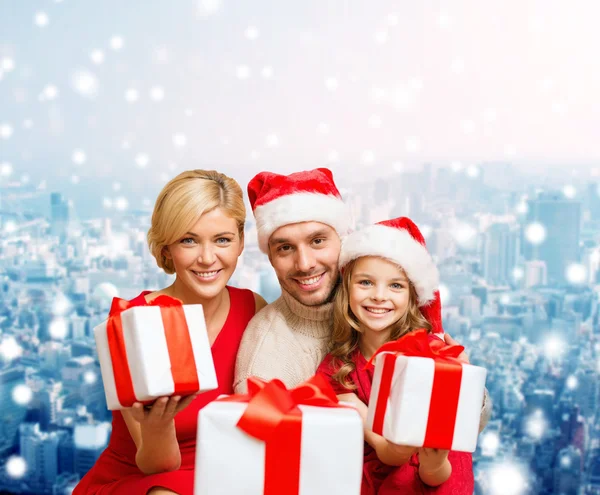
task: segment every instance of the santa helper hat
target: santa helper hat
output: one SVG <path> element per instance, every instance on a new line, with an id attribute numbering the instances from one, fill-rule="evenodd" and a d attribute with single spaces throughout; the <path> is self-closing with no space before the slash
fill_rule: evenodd
<path id="1" fill-rule="evenodd" d="M 415 288 L 418 299 L 417 303 L 422 314 L 432 326 L 432 334 L 444 334 L 441 315 L 441 303 L 439 291 L 439 272 L 433 260 L 426 247 L 425 241 L 420 231 L 414 222 L 406 217 L 400 217 L 395 219 L 383 221 L 352 233 L 343 240 L 339 262 L 340 270 L 351 261 L 364 256 L 378 256 L 389 260 L 400 265 Z"/>
<path id="2" fill-rule="evenodd" d="M 258 244 L 262 252 L 268 253 L 268 241 L 272 234 L 279 228 L 286 225 L 297 223 L 314 221 L 326 224 L 334 228 L 340 237 L 345 235 L 350 231 L 351 223 L 349 210 L 343 201 L 334 181 L 332 172 L 326 168 L 317 169 L 284 175 L 268 172 L 262 172 L 256 175 L 248 184 L 248 195 L 255 219 L 258 233 Z"/>

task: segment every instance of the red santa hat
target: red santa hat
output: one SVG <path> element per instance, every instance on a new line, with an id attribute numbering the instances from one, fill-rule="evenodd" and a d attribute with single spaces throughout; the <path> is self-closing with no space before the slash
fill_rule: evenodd
<path id="1" fill-rule="evenodd" d="M 417 225 L 407 217 L 400 217 L 395 219 L 383 221 L 352 233 L 343 240 L 339 262 L 340 270 L 351 261 L 364 256 L 378 256 L 389 260 L 400 265 L 415 288 L 418 299 L 417 303 L 422 314 L 432 324 L 432 334 L 443 333 L 441 314 L 441 303 L 439 291 L 439 272 L 433 260 L 426 247 L 425 241 Z"/>
<path id="2" fill-rule="evenodd" d="M 256 220 L 259 246 L 262 252 L 268 253 L 268 241 L 273 232 L 283 226 L 295 223 L 314 221 L 326 224 L 335 229 L 340 236 L 346 235 L 351 227 L 349 210 L 342 200 L 341 196 L 334 182 L 332 172 L 326 168 L 317 169 L 284 175 L 268 172 L 262 172 L 256 175 L 248 184 L 248 192 L 250 203 Z"/>

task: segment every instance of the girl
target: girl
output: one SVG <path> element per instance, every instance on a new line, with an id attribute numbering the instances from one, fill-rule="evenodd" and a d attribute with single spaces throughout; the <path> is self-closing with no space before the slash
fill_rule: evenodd
<path id="1" fill-rule="evenodd" d="M 202 304 L 219 386 L 216 390 L 196 396 L 158 398 L 148 410 L 137 402 L 129 410 L 113 411 L 112 433 L 108 446 L 74 491 L 74 495 L 107 494 L 192 495 L 198 410 L 221 394 L 232 394 L 235 359 L 242 336 L 248 322 L 266 303 L 260 296 L 249 290 L 232 288 L 227 284 L 234 271 L 244 245 L 245 208 L 241 188 L 233 179 L 214 171 L 195 170 L 182 173 L 169 182 L 160 193 L 156 202 L 148 235 L 149 248 L 159 267 L 169 274 L 176 274 L 173 284 L 156 292 L 144 291 L 132 301 L 138 305 L 144 305 L 163 294 L 177 298 L 185 304 Z"/>
<path id="2" fill-rule="evenodd" d="M 416 329 L 426 329 L 433 340 L 444 334 L 441 324 L 441 307 L 438 290 L 439 278 L 438 271 L 425 246 L 424 240 L 416 225 L 408 218 L 402 217 L 380 223 L 351 234 L 343 241 L 339 263 L 342 274 L 342 283 L 334 301 L 334 325 L 331 342 L 331 351 L 317 370 L 326 375 L 340 399 L 355 403 L 365 422 L 373 375 L 373 367 L 366 367 L 367 362 L 381 345 Z M 471 494 L 474 488 L 471 454 L 430 449 L 421 449 L 396 445 L 365 428 L 365 446 L 362 495 L 400 493 L 444 493 Z M 448 336 L 446 342 L 454 343 Z"/>

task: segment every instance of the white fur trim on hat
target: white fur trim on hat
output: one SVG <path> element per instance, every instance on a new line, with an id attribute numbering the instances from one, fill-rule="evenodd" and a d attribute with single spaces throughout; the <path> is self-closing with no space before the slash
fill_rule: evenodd
<path id="1" fill-rule="evenodd" d="M 419 307 L 427 304 L 435 299 L 435 292 L 439 287 L 439 272 L 426 247 L 413 238 L 407 230 L 379 225 L 372 225 L 353 233 L 343 239 L 339 261 L 339 268 L 343 267 L 353 260 L 365 256 L 377 256 L 385 258 L 400 265 L 416 289 Z"/>
<path id="2" fill-rule="evenodd" d="M 350 231 L 351 223 L 349 210 L 343 201 L 336 196 L 313 193 L 292 193 L 273 200 L 254 209 L 254 213 L 258 234 L 259 247 L 264 253 L 268 253 L 268 241 L 274 231 L 283 226 L 295 223 L 315 221 L 326 224 L 334 228 L 340 237 L 345 235 Z"/>

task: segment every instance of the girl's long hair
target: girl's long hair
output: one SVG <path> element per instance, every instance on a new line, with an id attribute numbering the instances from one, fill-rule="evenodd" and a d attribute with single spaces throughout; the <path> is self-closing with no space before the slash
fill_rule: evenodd
<path id="1" fill-rule="evenodd" d="M 343 268 L 341 286 L 334 297 L 333 330 L 330 345 L 330 354 L 334 357 L 332 365 L 339 370 L 332 377 L 345 387 L 351 390 L 357 388 L 347 377 L 355 369 L 355 365 L 351 359 L 352 354 L 358 347 L 361 330 L 359 321 L 352 311 L 349 304 L 349 288 L 352 275 L 357 260 L 353 260 Z M 389 341 L 396 340 L 411 331 L 424 328 L 431 332 L 431 325 L 422 315 L 417 304 L 417 295 L 413 284 L 409 280 L 409 301 L 407 310 L 403 316 L 392 325 Z"/>

